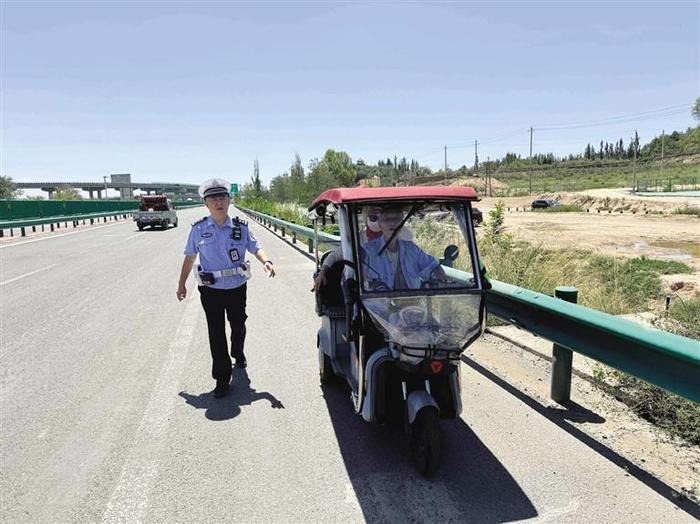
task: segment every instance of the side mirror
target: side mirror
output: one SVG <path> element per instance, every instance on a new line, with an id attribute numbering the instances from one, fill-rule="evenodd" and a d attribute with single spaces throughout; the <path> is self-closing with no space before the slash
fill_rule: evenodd
<path id="1" fill-rule="evenodd" d="M 440 261 L 441 264 L 448 267 L 452 267 L 454 260 L 458 259 L 459 253 L 459 247 L 455 245 L 448 245 L 444 251 L 443 257 Z"/>

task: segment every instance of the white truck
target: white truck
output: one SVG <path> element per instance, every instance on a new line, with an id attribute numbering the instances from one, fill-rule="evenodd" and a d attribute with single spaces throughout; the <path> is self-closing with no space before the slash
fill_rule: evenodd
<path id="1" fill-rule="evenodd" d="M 142 195 L 139 210 L 134 214 L 133 219 L 136 223 L 140 232 L 147 226 L 155 227 L 159 226 L 163 229 L 167 229 L 170 224 L 177 228 L 178 220 L 175 208 L 170 200 L 163 195 Z"/>

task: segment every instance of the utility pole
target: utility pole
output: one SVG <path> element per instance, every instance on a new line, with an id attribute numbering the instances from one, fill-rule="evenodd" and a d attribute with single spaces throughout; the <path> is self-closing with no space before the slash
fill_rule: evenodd
<path id="1" fill-rule="evenodd" d="M 530 141 L 529 158 L 530 162 L 529 181 L 529 195 L 532 194 L 532 154 L 533 132 L 533 127 L 531 126 L 529 132 L 530 130 Z"/>
<path id="2" fill-rule="evenodd" d="M 665 130 L 662 130 L 662 140 L 661 161 L 660 176 L 662 180 L 663 178 L 664 156 L 665 135 Z M 663 183 L 663 179 L 661 182 Z"/>
<path id="3" fill-rule="evenodd" d="M 445 178 L 447 175 L 447 146 L 444 146 L 444 168 Z"/>
<path id="4" fill-rule="evenodd" d="M 486 192 L 487 196 L 492 196 L 491 184 L 490 173 L 490 158 L 491 157 L 487 156 L 486 173 Z"/>
<path id="5" fill-rule="evenodd" d="M 633 170 L 633 192 L 638 192 L 636 175 L 637 153 L 637 148 L 636 139 L 633 144 L 634 153 Z M 635 137 L 636 135 L 636 129 L 635 131 Z"/>
<path id="6" fill-rule="evenodd" d="M 476 139 L 474 144 L 475 150 L 475 159 L 474 168 L 475 176 L 478 176 L 479 165 L 478 156 L 478 143 Z"/>
<path id="7" fill-rule="evenodd" d="M 107 175 L 103 176 L 104 185 L 105 195 L 105 199 L 107 199 L 108 198 L 107 193 L 108 186 L 107 185 Z"/>

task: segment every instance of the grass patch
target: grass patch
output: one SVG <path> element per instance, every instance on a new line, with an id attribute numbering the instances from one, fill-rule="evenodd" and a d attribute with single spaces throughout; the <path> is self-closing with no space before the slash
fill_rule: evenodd
<path id="1" fill-rule="evenodd" d="M 548 208 L 538 209 L 534 211 L 541 212 L 549 213 L 570 212 L 585 212 L 585 209 L 581 205 L 573 204 L 559 204 L 561 205 L 556 205 Z"/>
<path id="2" fill-rule="evenodd" d="M 236 204 L 241 207 L 246 208 L 275 217 L 288 222 L 307 227 L 313 227 L 310 220 L 305 216 L 306 208 L 297 204 L 291 203 L 281 203 L 273 202 L 263 199 L 248 198 L 241 200 Z M 321 227 L 319 222 L 319 229 L 327 233 L 334 235 L 339 235 L 339 226 L 336 224 L 331 224 L 329 220 L 326 225 Z"/>
<path id="3" fill-rule="evenodd" d="M 597 363 L 594 370 L 594 376 L 598 379 L 612 384 L 620 393 L 620 398 L 639 416 L 659 427 L 663 428 L 670 434 L 683 439 L 692 445 L 700 445 L 700 405 L 632 376 Z M 659 328 L 683 336 L 698 340 L 700 336 L 700 295 L 689 299 L 677 298 L 665 316 L 654 323 Z"/>
<path id="4" fill-rule="evenodd" d="M 691 273 L 694 271 L 689 266 L 681 262 L 676 261 L 652 259 L 642 256 L 642 257 L 631 259 L 630 264 L 634 271 L 643 272 L 654 272 L 662 275 L 685 273 Z"/>
<path id="5" fill-rule="evenodd" d="M 667 313 L 667 318 L 672 321 L 664 325 L 664 329 L 671 331 L 682 336 L 695 339 L 700 341 L 700 296 L 685 299 L 678 297 L 674 300 L 671 307 Z"/>
<path id="6" fill-rule="evenodd" d="M 700 445 L 700 405 L 629 375 L 615 371 L 617 378 L 617 387 L 626 398 L 626 402 L 636 414 L 657 426 L 663 428 L 672 435 L 679 437 L 694 445 Z"/>

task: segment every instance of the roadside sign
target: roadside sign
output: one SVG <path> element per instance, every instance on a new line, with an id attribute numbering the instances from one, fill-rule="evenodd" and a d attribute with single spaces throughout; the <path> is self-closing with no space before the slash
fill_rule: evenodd
<path id="1" fill-rule="evenodd" d="M 234 195 L 238 193 L 239 191 L 239 187 L 237 183 L 233 183 L 231 184 L 230 193 Z"/>

